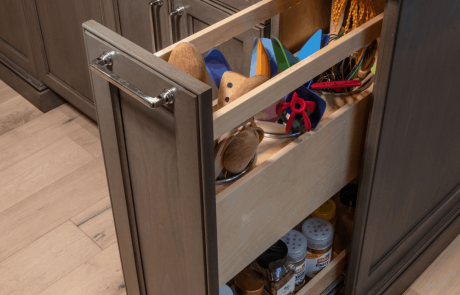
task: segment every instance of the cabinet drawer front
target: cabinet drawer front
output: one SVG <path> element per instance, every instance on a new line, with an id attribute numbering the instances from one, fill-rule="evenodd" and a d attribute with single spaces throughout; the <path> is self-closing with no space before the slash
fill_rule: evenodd
<path id="1" fill-rule="evenodd" d="M 172 212 L 171 193 L 183 215 L 171 213 L 170 226 L 184 238 L 179 248 L 193 242 L 193 249 L 198 254 L 199 243 L 194 239 L 197 232 L 202 237 L 205 271 L 201 268 L 196 272 L 205 272 L 208 285 L 207 294 L 216 294 L 216 287 L 226 283 L 277 240 L 358 175 L 372 92 L 372 87 L 359 94 L 347 97 L 342 104 L 334 103 L 334 98 L 327 98 L 331 105 L 341 105 L 329 112 L 313 132 L 306 133 L 295 139 L 234 183 L 215 195 L 213 141 L 270 105 L 378 37 L 380 33 L 382 14 L 253 90 L 215 113 L 211 113 L 211 87 L 181 72 L 166 62 L 176 43 L 152 55 L 138 46 L 94 22 L 84 24 L 88 38 L 93 36 L 123 56 L 130 56 L 124 60 L 123 72 L 114 60 L 113 69 L 130 78 L 129 82 L 145 90 L 152 97 L 158 95 L 158 85 L 151 85 L 157 80 L 177 86 L 182 96 L 169 110 L 171 117 L 160 124 L 155 118 L 155 113 L 142 109 L 136 110 L 130 101 L 119 103 L 124 116 L 118 123 L 125 132 L 137 133 L 135 141 L 132 134 L 116 136 L 128 148 L 126 161 L 131 175 L 137 174 L 141 179 L 122 178 L 132 186 L 132 198 L 140 202 L 134 206 L 143 213 L 128 218 L 143 229 L 144 239 L 153 242 L 161 237 L 160 230 L 146 230 L 155 227 L 152 221 L 161 209 Z M 267 0 L 254 5 L 184 39 L 193 44 L 203 53 L 249 30 L 261 22 L 291 7 L 301 1 Z M 168 260 L 158 255 L 158 250 L 171 253 L 165 244 L 154 250 L 144 248 L 142 254 L 134 253 L 143 261 L 149 258 L 150 275 L 160 271 L 161 263 L 154 264 L 152 257 L 156 257 L 159 261 Z M 161 153 L 151 152 L 159 148 L 165 135 L 173 144 L 171 165 L 163 161 Z M 151 185 L 148 175 L 156 176 L 159 172 L 178 178 Z M 97 57 L 94 47 L 101 51 L 97 43 L 88 45 L 89 60 Z M 99 109 L 100 101 L 110 101 L 106 94 L 104 98 L 96 98 L 99 115 L 106 116 L 104 110 Z M 149 128 L 159 131 L 158 125 L 163 125 L 163 137 L 153 138 L 157 135 Z M 190 282 L 189 294 L 198 295 L 196 284 Z M 195 208 L 187 213 L 182 201 Z M 111 144 L 106 144 L 103 136 L 104 152 L 109 151 Z M 188 267 L 184 277 L 195 277 Z M 192 145 L 183 140 L 191 135 Z M 145 201 L 152 197 L 159 202 Z M 189 231 L 191 225 L 195 225 L 193 233 Z M 93 75 L 93 81 L 101 80 Z M 183 93 L 191 94 L 187 99 Z"/>

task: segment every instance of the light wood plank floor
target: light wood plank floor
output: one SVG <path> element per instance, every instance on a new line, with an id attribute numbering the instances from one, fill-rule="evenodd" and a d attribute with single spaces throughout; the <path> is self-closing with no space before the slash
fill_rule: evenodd
<path id="1" fill-rule="evenodd" d="M 95 123 L 67 104 L 43 114 L 0 80 L 0 295 L 94 295 L 126 294 L 120 262 L 98 131 Z M 458 237 L 408 290 L 405 295 L 460 295 L 460 237 Z"/>
<path id="2" fill-rule="evenodd" d="M 117 244 L 98 131 L 96 124 L 69 105 L 63 105 L 45 114 L 42 113 L 0 80 L 0 295 L 55 295 L 99 295 L 126 294 Z"/>

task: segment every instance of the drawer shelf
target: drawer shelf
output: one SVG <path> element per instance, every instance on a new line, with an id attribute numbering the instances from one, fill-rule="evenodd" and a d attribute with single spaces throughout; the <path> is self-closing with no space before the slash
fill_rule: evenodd
<path id="1" fill-rule="evenodd" d="M 312 279 L 305 284 L 295 295 L 319 295 L 327 288 L 332 284 L 341 276 L 347 265 L 348 254 L 348 250 L 346 249 L 339 254 L 323 269 Z M 264 289 L 263 295 L 270 295 Z M 232 289 L 236 295 L 233 285 Z"/>

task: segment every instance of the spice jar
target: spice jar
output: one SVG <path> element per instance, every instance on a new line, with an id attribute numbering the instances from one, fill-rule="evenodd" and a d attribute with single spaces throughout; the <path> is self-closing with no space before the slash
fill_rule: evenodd
<path id="1" fill-rule="evenodd" d="M 307 246 L 307 239 L 305 235 L 300 232 L 296 230 L 291 230 L 280 240 L 284 241 L 288 248 L 288 263 L 291 263 L 293 265 L 295 272 L 295 291 L 297 292 L 305 283 L 305 265 Z"/>
<path id="2" fill-rule="evenodd" d="M 282 241 L 280 240 L 272 246 L 258 257 L 254 265 L 255 269 L 263 275 L 265 283 L 265 290 L 271 295 L 290 295 L 294 294 L 295 286 L 295 274 L 293 266 L 287 263 L 288 257 L 288 246 Z"/>
<path id="3" fill-rule="evenodd" d="M 264 287 L 264 279 L 261 274 L 256 271 L 252 269 L 244 269 L 236 276 L 234 281 L 235 283 L 235 290 L 238 295 L 259 295 L 263 293 Z"/>
<path id="4" fill-rule="evenodd" d="M 336 223 L 337 219 L 336 210 L 336 203 L 331 199 L 327 201 L 317 209 L 310 215 L 313 217 L 317 217 L 322 218 L 328 220 L 333 226 L 335 230 L 336 228 Z"/>
<path id="5" fill-rule="evenodd" d="M 321 218 L 314 217 L 306 220 L 302 226 L 302 232 L 307 238 L 307 248 L 305 272 L 308 277 L 312 278 L 331 261 L 332 255 L 332 248 L 334 229 L 330 222 Z"/>
<path id="6" fill-rule="evenodd" d="M 337 205 L 337 216 L 338 214 L 337 225 L 336 240 L 334 243 L 335 252 L 339 253 L 341 252 L 350 245 L 354 224 L 355 211 L 356 203 L 358 192 L 358 184 L 347 184 L 340 192 L 339 201 Z"/>
<path id="7" fill-rule="evenodd" d="M 234 295 L 233 292 L 229 286 L 226 285 L 222 286 L 219 290 L 219 295 Z"/>

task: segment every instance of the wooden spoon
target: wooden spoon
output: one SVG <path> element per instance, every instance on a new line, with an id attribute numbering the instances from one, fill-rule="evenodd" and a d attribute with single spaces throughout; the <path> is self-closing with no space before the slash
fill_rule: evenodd
<path id="1" fill-rule="evenodd" d="M 235 135 L 229 144 L 225 151 L 223 159 L 223 167 L 229 172 L 233 174 L 237 174 L 243 171 L 247 166 L 255 155 L 259 142 L 260 137 L 257 130 L 254 129 L 258 127 L 251 127 Z"/>

